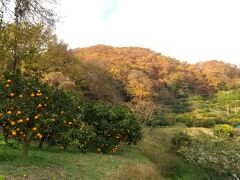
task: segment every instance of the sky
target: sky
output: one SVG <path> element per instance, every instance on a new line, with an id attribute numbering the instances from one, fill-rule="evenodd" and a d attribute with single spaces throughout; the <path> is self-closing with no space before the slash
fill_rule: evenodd
<path id="1" fill-rule="evenodd" d="M 149 48 L 155 51 L 180 60 L 193 63 L 206 60 L 223 60 L 227 62 L 236 64 L 240 66 L 240 0 L 61 0 L 58 8 L 59 16 L 62 18 L 56 27 L 56 32 L 59 38 L 68 44 L 70 48 L 87 47 L 94 45 L 101 44 L 116 46 L 132 46 Z"/>

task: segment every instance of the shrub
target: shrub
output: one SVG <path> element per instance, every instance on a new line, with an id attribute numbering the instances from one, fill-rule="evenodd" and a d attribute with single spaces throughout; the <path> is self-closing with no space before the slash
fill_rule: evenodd
<path id="1" fill-rule="evenodd" d="M 185 121 L 185 125 L 188 127 L 198 127 L 199 122 L 195 119 L 194 118 L 190 118 L 192 119 L 189 119 Z"/>
<path id="2" fill-rule="evenodd" d="M 215 128 L 213 130 L 214 134 L 218 136 L 228 137 L 233 135 L 234 128 L 232 126 L 225 124 L 220 125 L 215 126 Z"/>
<path id="3" fill-rule="evenodd" d="M 213 119 L 211 119 L 207 118 L 209 119 L 204 119 L 200 120 L 199 125 L 201 127 L 210 128 L 215 126 L 215 120 Z"/>
<path id="4" fill-rule="evenodd" d="M 90 104 L 86 105 L 84 113 L 84 121 L 88 123 L 89 125 L 93 127 L 96 136 L 93 143 L 96 148 L 98 152 L 106 153 L 110 151 L 114 153 L 118 150 L 118 146 L 120 143 L 135 144 L 141 139 L 141 130 L 140 126 L 134 116 L 126 107 L 118 105 L 114 106 L 109 105 L 102 102 L 96 102 L 98 103 Z"/>
<path id="5" fill-rule="evenodd" d="M 192 118 L 194 119 L 189 119 L 189 120 L 185 122 L 185 125 L 188 127 L 201 127 L 210 128 L 215 126 L 215 121 L 214 119 L 206 118 L 201 119 L 197 118 Z"/>
<path id="6" fill-rule="evenodd" d="M 204 171 L 209 172 L 207 173 L 214 176 L 216 175 L 220 176 L 224 178 L 233 174 L 240 175 L 240 157 L 238 154 L 239 150 L 239 146 L 238 146 L 234 143 L 220 139 L 220 140 L 213 137 L 207 136 L 202 135 L 195 139 L 192 139 L 191 144 L 191 146 L 182 146 L 178 151 L 180 154 L 192 163 L 193 162 Z"/>
<path id="7" fill-rule="evenodd" d="M 171 144 L 172 144 L 171 150 L 176 151 L 177 151 L 183 146 L 189 146 L 191 143 L 191 138 L 187 133 L 183 132 L 178 132 L 174 134 L 171 140 Z"/>
<path id="8" fill-rule="evenodd" d="M 240 124 L 240 118 L 232 118 L 228 120 L 226 124 L 233 125 L 231 126 L 236 126 Z"/>
<path id="9" fill-rule="evenodd" d="M 227 118 L 222 117 L 218 117 L 215 119 L 215 123 L 218 124 L 227 124 Z"/>
<path id="10" fill-rule="evenodd" d="M 160 115 L 158 118 L 158 120 L 156 120 L 155 125 L 162 126 L 172 126 L 176 124 L 176 119 L 174 114 L 166 113 L 168 114 Z"/>
<path id="11" fill-rule="evenodd" d="M 59 141 L 60 144 L 62 149 L 73 150 L 73 149 L 77 149 L 82 152 L 87 152 L 91 145 L 95 137 L 96 139 L 93 129 L 86 124 L 82 122 L 81 124 L 80 122 L 80 126 L 70 128 L 66 131 L 62 133 L 62 136 L 60 136 Z"/>
<path id="12" fill-rule="evenodd" d="M 176 122 L 179 122 L 184 123 L 190 120 L 191 118 L 192 120 L 192 116 L 188 114 L 176 114 L 175 119 L 176 117 Z"/>

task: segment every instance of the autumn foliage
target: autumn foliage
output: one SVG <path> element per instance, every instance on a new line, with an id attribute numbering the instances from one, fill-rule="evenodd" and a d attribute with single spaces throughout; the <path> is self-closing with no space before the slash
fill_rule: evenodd
<path id="1" fill-rule="evenodd" d="M 123 48 L 100 45 L 87 48 L 80 48 L 72 51 L 74 55 L 84 62 L 91 63 L 97 65 L 103 69 L 107 70 L 114 78 L 120 81 L 124 84 L 124 88 L 131 97 L 143 98 L 168 96 L 172 97 L 173 96 L 177 97 L 187 96 L 193 93 L 204 96 L 208 96 L 213 94 L 221 88 L 232 88 L 234 85 L 239 87 L 240 71 L 235 65 L 228 64 L 221 61 L 208 61 L 196 64 L 192 64 L 186 63 L 150 50 L 151 49 L 132 47 L 121 47 Z"/>

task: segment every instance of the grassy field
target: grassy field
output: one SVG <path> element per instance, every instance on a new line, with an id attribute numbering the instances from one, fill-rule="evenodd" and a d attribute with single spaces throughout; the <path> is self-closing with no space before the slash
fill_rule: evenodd
<path id="1" fill-rule="evenodd" d="M 32 146 L 28 160 L 23 159 L 21 149 L 2 149 L 3 158 L 0 159 L 0 179 L 58 179 L 80 179 L 87 180 L 108 179 L 129 180 L 133 179 L 152 180 L 164 179 L 169 180 L 173 179 L 180 180 L 202 180 L 204 178 L 196 168 L 180 159 L 176 156 L 168 152 L 169 142 L 172 132 L 175 132 L 180 127 L 174 128 L 160 128 L 152 130 L 146 129 L 144 131 L 144 137 L 139 145 L 130 147 L 123 145 L 118 153 L 113 155 L 111 154 L 84 153 L 70 152 L 66 152 L 59 150 L 52 150 L 46 149 L 40 150 Z"/>

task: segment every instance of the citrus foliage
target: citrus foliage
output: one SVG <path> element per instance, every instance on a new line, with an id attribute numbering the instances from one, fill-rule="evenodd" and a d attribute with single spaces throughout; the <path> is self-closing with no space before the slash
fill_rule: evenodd
<path id="1" fill-rule="evenodd" d="M 38 139 L 42 139 L 43 137 L 42 133 L 45 127 L 48 127 L 49 122 L 46 120 L 49 116 L 48 106 L 50 100 L 48 96 L 50 92 L 50 90 L 46 84 L 41 83 L 38 79 L 34 77 L 30 78 L 22 76 L 20 73 L 15 74 L 11 73 L 5 73 L 2 78 L 0 85 L 0 96 L 1 104 L 0 109 L 1 115 L 1 119 L 0 123 L 3 128 L 3 132 L 6 140 L 12 139 L 12 138 L 24 143 L 25 153 L 27 153 L 30 142 L 35 138 Z"/>
<path id="2" fill-rule="evenodd" d="M 69 95 L 63 91 L 54 89 L 43 83 L 36 77 L 28 77 L 18 73 L 5 73 L 0 84 L 0 93 L 1 107 L 0 105 L 1 119 L 0 124 L 2 127 L 5 140 L 8 141 L 14 139 L 24 144 L 24 153 L 27 154 L 30 143 L 34 140 L 39 141 L 46 141 L 50 144 L 61 144 L 62 132 L 67 132 L 72 127 L 76 127 L 80 120 L 77 120 L 77 116 L 80 110 L 74 103 Z"/>
<path id="3" fill-rule="evenodd" d="M 3 130 L 4 139 L 7 141 L 13 139 L 23 144 L 24 148 L 24 155 L 27 155 L 30 144 L 33 141 L 40 142 L 40 147 L 44 142 L 51 146 L 59 146 L 63 149 L 71 149 L 76 148 L 82 151 L 87 151 L 89 147 L 93 146 L 97 147 L 98 151 L 109 152 L 110 149 L 114 154 L 117 150 L 117 145 L 122 142 L 125 142 L 129 144 L 136 144 L 141 138 L 140 127 L 132 114 L 125 108 L 121 106 L 112 106 L 99 103 L 88 106 L 85 111 L 85 118 L 82 120 L 82 105 L 79 98 L 76 94 L 58 89 L 55 89 L 42 82 L 36 77 L 25 76 L 20 73 L 12 73 L 6 72 L 2 77 L 0 84 L 0 102 L 1 100 L 0 110 L 1 114 L 0 125 Z"/>
<path id="4" fill-rule="evenodd" d="M 103 152 L 105 153 L 110 151 L 114 153 L 118 150 L 118 146 L 120 143 L 135 144 L 140 140 L 141 136 L 141 129 L 138 123 L 134 117 L 133 114 L 128 111 L 129 110 L 122 106 L 113 106 L 99 102 L 98 103 L 86 105 L 85 112 L 84 120 L 90 125 L 92 125 L 97 136 L 94 140 L 94 144 L 98 152 Z"/>

